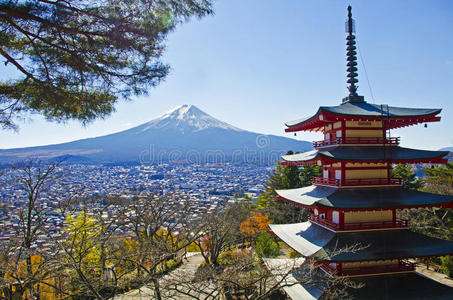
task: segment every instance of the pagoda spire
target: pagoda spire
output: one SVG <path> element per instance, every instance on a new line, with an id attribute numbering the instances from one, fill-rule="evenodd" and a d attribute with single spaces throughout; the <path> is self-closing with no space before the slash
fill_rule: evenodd
<path id="1" fill-rule="evenodd" d="M 346 31 L 348 34 L 346 38 L 347 52 L 347 83 L 349 84 L 348 88 L 349 92 L 349 96 L 343 99 L 343 102 L 363 102 L 365 97 L 357 95 L 357 90 L 358 86 L 356 85 L 358 82 L 357 75 L 358 77 L 357 68 L 357 57 L 355 35 L 355 22 L 352 18 L 352 7 L 348 5 L 348 19 L 346 23 Z"/>

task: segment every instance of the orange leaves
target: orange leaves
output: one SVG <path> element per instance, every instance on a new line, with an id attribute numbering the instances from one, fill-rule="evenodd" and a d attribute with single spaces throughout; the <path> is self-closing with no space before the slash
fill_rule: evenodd
<path id="1" fill-rule="evenodd" d="M 206 251 L 212 247 L 212 238 L 209 234 L 208 236 L 206 236 L 202 239 L 201 246 L 202 251 Z"/>
<path id="2" fill-rule="evenodd" d="M 252 211 L 244 222 L 241 223 L 240 228 L 242 233 L 247 237 L 252 238 L 254 237 L 261 232 L 264 232 L 268 230 L 268 225 L 271 223 L 268 216 L 261 213 L 254 212 Z"/>

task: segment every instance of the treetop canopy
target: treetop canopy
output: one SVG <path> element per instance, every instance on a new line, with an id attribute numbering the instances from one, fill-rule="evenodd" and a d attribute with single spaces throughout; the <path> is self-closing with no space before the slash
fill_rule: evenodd
<path id="1" fill-rule="evenodd" d="M 157 85 L 165 78 L 169 71 L 169 66 L 160 61 L 165 47 L 165 39 L 168 33 L 175 29 L 176 25 L 192 17 L 202 17 L 212 13 L 212 0 L 108 0 L 100 1 L 68 0 L 64 1 L 50 0 L 10 1 L 0 0 L 0 52 L 4 65 L 14 67 L 21 76 L 0 83 L 0 123 L 3 128 L 16 128 L 15 120 L 24 116 L 24 113 L 39 113 L 51 120 L 62 121 L 76 118 L 84 123 L 100 117 L 104 117 L 114 111 L 114 105 L 120 97 L 128 99 L 131 95 L 147 94 L 149 88 Z"/>

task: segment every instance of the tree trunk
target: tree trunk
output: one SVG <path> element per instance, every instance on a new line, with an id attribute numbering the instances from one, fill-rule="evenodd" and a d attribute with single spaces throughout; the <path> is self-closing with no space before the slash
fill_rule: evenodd
<path id="1" fill-rule="evenodd" d="M 27 280 L 31 280 L 33 277 L 33 273 L 31 257 L 32 231 L 32 214 L 34 206 L 34 195 L 32 194 L 28 196 L 27 219 L 26 229 L 25 236 L 25 248 L 27 252 L 26 256 Z M 33 282 L 32 282 L 28 284 L 27 289 L 28 289 L 30 293 L 30 298 L 35 299 Z"/>
<path id="2" fill-rule="evenodd" d="M 161 294 L 160 291 L 160 287 L 158 279 L 154 278 L 153 278 L 154 290 L 155 298 L 158 300 L 162 300 Z"/>

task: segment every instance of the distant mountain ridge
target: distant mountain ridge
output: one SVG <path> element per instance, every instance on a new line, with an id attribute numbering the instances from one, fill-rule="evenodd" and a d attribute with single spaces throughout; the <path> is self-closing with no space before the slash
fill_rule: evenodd
<path id="1" fill-rule="evenodd" d="M 273 135 L 265 135 L 241 129 L 212 117 L 193 105 L 181 105 L 171 110 L 159 117 L 143 124 L 127 130 L 99 137 L 78 140 L 66 143 L 35 147 L 0 150 L 0 162 L 4 163 L 27 159 L 31 157 L 54 160 L 64 157 L 68 162 L 81 163 L 103 163 L 128 162 L 155 163 L 172 161 L 197 163 L 208 162 L 231 162 L 272 163 L 288 150 L 300 152 L 312 149 L 311 143 Z"/>

